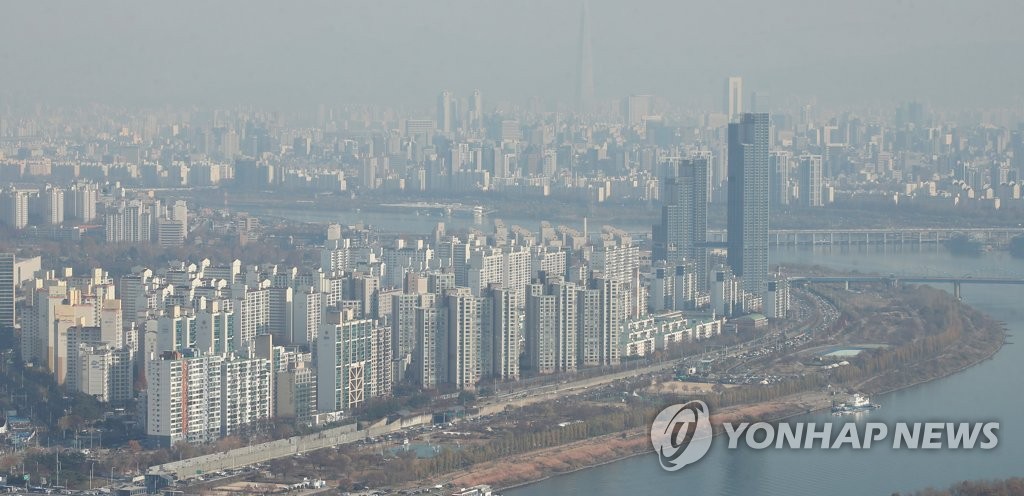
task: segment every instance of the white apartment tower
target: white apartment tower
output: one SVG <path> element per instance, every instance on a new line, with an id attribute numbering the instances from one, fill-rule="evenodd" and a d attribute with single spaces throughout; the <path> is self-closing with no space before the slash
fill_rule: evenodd
<path id="1" fill-rule="evenodd" d="M 544 374 L 577 370 L 577 351 L 577 285 L 556 278 L 545 283 L 536 283 L 528 286 L 525 309 L 526 320 L 525 325 L 527 362 L 535 373 Z"/>
<path id="2" fill-rule="evenodd" d="M 217 440 L 221 434 L 222 363 L 225 358 L 221 355 L 203 355 L 189 351 L 185 353 L 177 352 L 164 352 L 147 366 L 147 418 L 146 431 L 148 436 L 164 446 L 170 446 L 179 441 L 199 444 Z"/>
<path id="3" fill-rule="evenodd" d="M 435 389 L 438 383 L 439 371 L 438 367 L 439 335 L 442 320 L 441 313 L 430 297 L 429 301 L 422 301 L 415 309 L 415 347 L 413 348 L 410 375 L 421 388 L 428 389 Z"/>
<path id="4" fill-rule="evenodd" d="M 220 395 L 222 425 L 220 435 L 225 436 L 235 434 L 246 427 L 270 418 L 272 413 L 271 382 L 270 362 L 266 359 L 250 354 L 242 357 L 229 355 L 222 365 L 222 373 Z"/>
<path id="5" fill-rule="evenodd" d="M 15 323 L 15 290 L 17 282 L 15 279 L 15 257 L 13 253 L 0 253 L 0 329 L 6 329 L 13 330 Z"/>
<path id="6" fill-rule="evenodd" d="M 321 412 L 347 411 L 363 403 L 370 398 L 388 396 L 391 392 L 391 343 L 390 328 L 382 326 L 370 319 L 344 320 L 335 313 L 324 323 L 316 340 L 317 352 L 317 409 Z"/>
<path id="7" fill-rule="evenodd" d="M 576 309 L 578 313 L 577 320 L 579 332 L 577 337 L 578 351 L 578 366 L 583 367 L 619 364 L 619 337 L 625 316 L 621 285 L 616 281 L 600 277 L 596 277 L 590 280 L 587 288 L 581 288 L 577 293 Z"/>
<path id="8" fill-rule="evenodd" d="M 447 310 L 447 348 L 446 352 L 447 366 L 447 382 L 461 389 L 474 389 L 480 378 L 480 341 L 481 337 L 480 300 L 467 290 L 460 288 L 449 293 L 445 298 Z"/>

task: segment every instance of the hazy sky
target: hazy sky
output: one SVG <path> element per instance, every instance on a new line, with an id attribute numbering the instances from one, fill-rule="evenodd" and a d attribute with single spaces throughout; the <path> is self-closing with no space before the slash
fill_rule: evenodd
<path id="1" fill-rule="evenodd" d="M 0 3 L 0 99 L 19 102 L 143 104 L 192 103 L 203 105 L 392 103 L 428 107 L 440 89 L 449 88 L 461 95 L 479 87 L 489 100 L 523 101 L 536 96 L 548 101 L 572 99 L 581 2 L 551 0 L 349 1 L 88 1 L 44 2 L 19 0 Z M 655 93 L 676 102 L 720 106 L 723 79 L 730 74 L 744 76 L 746 91 L 768 91 L 777 104 L 791 94 L 841 104 L 918 98 L 942 106 L 1013 105 L 1024 94 L 1023 33 L 1024 3 L 1019 0 L 877 0 L 840 2 L 813 0 L 742 1 L 724 0 L 590 0 L 597 96 L 614 99 L 630 93 Z"/>

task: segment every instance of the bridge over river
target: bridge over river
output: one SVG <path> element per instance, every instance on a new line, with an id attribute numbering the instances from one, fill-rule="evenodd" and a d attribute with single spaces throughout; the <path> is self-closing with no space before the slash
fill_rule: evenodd
<path id="1" fill-rule="evenodd" d="M 769 244 L 773 246 L 824 245 L 848 246 L 865 245 L 890 246 L 915 245 L 936 245 L 947 241 L 955 237 L 964 237 L 970 240 L 999 247 L 1005 247 L 1014 236 L 1024 235 L 1024 228 L 883 228 L 879 229 L 773 229 L 769 231 Z M 725 243 L 727 238 L 725 230 L 708 230 L 708 243 L 713 246 Z"/>
<path id="2" fill-rule="evenodd" d="M 858 275 L 817 277 L 813 276 L 800 276 L 789 278 L 792 283 L 844 283 L 848 290 L 851 283 L 874 283 L 883 282 L 895 287 L 901 283 L 926 284 L 952 284 L 954 296 L 959 299 L 961 295 L 961 286 L 965 284 L 1012 285 L 1024 285 L 1024 279 L 1012 278 L 984 277 L 977 277 L 965 276 L 961 277 L 933 276 L 918 276 L 912 275 L 898 276 L 894 274 L 888 275 Z"/>

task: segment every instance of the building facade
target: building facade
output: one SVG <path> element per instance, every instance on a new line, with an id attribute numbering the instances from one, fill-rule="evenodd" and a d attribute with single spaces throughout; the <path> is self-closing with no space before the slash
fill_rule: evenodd
<path id="1" fill-rule="evenodd" d="M 768 248 L 769 214 L 769 115 L 765 113 L 743 114 L 739 122 L 730 123 L 728 130 L 728 203 L 727 220 L 728 242 L 728 262 L 734 273 L 742 279 L 744 291 L 759 295 L 764 291 L 769 269 Z"/>

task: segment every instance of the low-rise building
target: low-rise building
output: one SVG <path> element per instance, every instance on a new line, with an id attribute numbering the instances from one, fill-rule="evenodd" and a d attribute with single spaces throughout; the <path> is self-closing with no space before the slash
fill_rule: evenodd
<path id="1" fill-rule="evenodd" d="M 707 339 L 721 333 L 723 320 L 718 318 L 713 318 L 701 320 L 686 318 L 682 311 L 670 311 L 630 320 L 624 324 L 620 340 L 621 352 L 623 356 L 646 356 L 657 350 L 667 350 L 676 345 L 682 343 Z"/>

